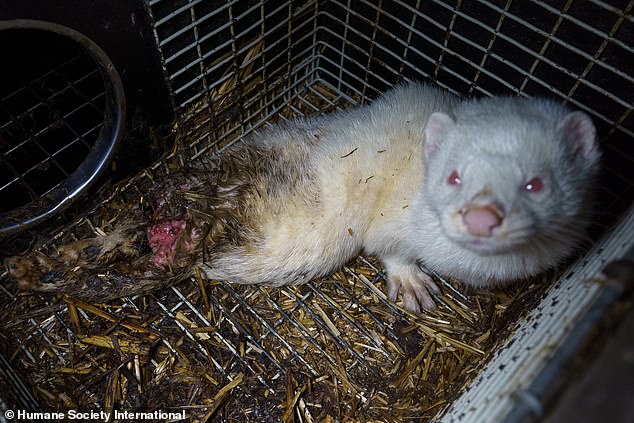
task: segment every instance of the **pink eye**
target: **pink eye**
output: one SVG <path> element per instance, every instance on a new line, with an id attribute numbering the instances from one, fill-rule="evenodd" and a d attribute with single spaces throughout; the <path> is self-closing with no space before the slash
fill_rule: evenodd
<path id="1" fill-rule="evenodd" d="M 535 177 L 531 179 L 524 185 L 524 190 L 530 192 L 540 192 L 543 188 L 544 185 L 542 179 L 538 177 Z"/>
<path id="2" fill-rule="evenodd" d="M 459 175 L 457 171 L 455 170 L 453 171 L 452 171 L 448 178 L 447 182 L 451 185 L 459 185 L 461 184 L 461 180 Z"/>

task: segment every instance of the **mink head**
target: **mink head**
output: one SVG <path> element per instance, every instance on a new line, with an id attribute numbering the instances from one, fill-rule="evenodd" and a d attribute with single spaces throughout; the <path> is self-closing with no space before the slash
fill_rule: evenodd
<path id="1" fill-rule="evenodd" d="M 523 250 L 565 256 L 577 245 L 584 234 L 585 221 L 589 208 L 600 156 L 596 140 L 595 128 L 589 116 L 582 112 L 573 112 L 561 105 L 547 100 L 502 97 L 464 102 L 451 115 L 436 112 L 430 116 L 425 129 L 426 178 L 424 192 L 427 204 L 440 223 L 441 231 L 448 240 L 481 255 L 497 255 Z"/>

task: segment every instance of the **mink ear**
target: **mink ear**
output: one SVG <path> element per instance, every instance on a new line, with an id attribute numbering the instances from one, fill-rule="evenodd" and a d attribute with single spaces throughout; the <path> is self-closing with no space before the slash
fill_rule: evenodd
<path id="1" fill-rule="evenodd" d="M 454 120 L 447 114 L 439 112 L 435 112 L 430 115 L 426 124 L 424 131 L 424 153 L 426 158 L 429 158 L 438 148 L 438 147 L 443 141 L 452 125 L 454 124 Z"/>
<path id="2" fill-rule="evenodd" d="M 561 121 L 558 127 L 559 132 L 563 138 L 571 147 L 575 155 L 583 159 L 593 159 L 597 158 L 599 153 L 596 138 L 596 129 L 590 117 L 585 113 L 577 111 L 569 114 Z"/>

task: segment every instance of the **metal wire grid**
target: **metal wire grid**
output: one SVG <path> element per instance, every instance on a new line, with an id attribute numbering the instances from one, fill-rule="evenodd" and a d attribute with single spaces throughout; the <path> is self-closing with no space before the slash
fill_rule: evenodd
<path id="1" fill-rule="evenodd" d="M 634 152 L 631 140 L 634 134 L 634 19 L 631 14 L 634 2 L 630 1 L 619 8 L 600 1 L 569 1 L 555 9 L 553 3 L 508 1 L 504 2 L 446 2 L 442 1 L 414 2 L 393 1 L 380 3 L 362 0 L 356 3 L 333 1 L 319 11 L 324 18 L 319 41 L 318 75 L 343 92 L 356 93 L 363 97 L 375 95 L 401 78 L 429 79 L 453 92 L 464 95 L 514 93 L 521 95 L 535 95 L 556 96 L 591 114 L 598 126 L 606 153 L 606 162 L 623 164 L 607 166 L 610 180 L 602 185 L 605 208 L 613 219 L 615 209 L 624 210 L 634 199 L 634 176 L 631 171 Z"/>
<path id="2" fill-rule="evenodd" d="M 40 70 L 40 75 L 29 81 L 21 81 L 21 75 L 9 75 L 13 89 L 0 97 L 0 163 L 0 195 L 2 205 L 0 211 L 7 211 L 23 205 L 53 190 L 75 170 L 92 147 L 104 123 L 105 88 L 96 66 L 85 52 L 68 52 L 70 57 L 57 66 Z M 16 66 L 8 66 L 14 70 L 18 72 Z"/>
<path id="3" fill-rule="evenodd" d="M 232 1 L 221 4 L 213 2 L 170 2 L 156 0 L 148 2 L 150 14 L 154 20 L 154 31 L 163 59 L 163 63 L 175 108 L 181 115 L 180 125 L 188 130 L 193 158 L 211 149 L 219 149 L 218 138 L 231 139 L 247 134 L 254 128 L 274 117 L 311 78 L 312 71 L 308 65 L 315 57 L 315 38 L 317 23 L 315 19 L 317 1 L 295 2 Z M 226 137 L 225 130 L 236 131 L 231 137 Z M 237 128 L 232 122 L 240 122 Z"/>
<path id="4" fill-rule="evenodd" d="M 401 79 L 427 79 L 461 95 L 488 95 L 504 93 L 556 96 L 591 114 L 604 138 L 608 161 L 618 163 L 634 155 L 631 140 L 634 135 L 634 85 L 633 0 L 617 6 L 602 1 L 532 2 L 508 1 L 453 2 L 449 1 L 321 1 L 299 2 L 233 1 L 222 5 L 202 0 L 178 3 L 155 0 L 148 3 L 155 22 L 155 33 L 176 107 L 185 122 L 193 120 L 196 126 L 210 125 L 208 132 L 192 141 L 192 146 L 204 142 L 205 146 L 195 148 L 194 156 L 220 145 L 210 145 L 210 140 L 219 138 L 218 128 L 233 120 L 240 121 L 240 128 L 229 125 L 244 134 L 274 117 L 301 88 L 319 79 L 356 102 L 365 102 Z M 628 164 L 608 167 L 613 188 L 605 191 L 606 210 L 627 208 L 634 195 L 634 178 Z M 224 96 L 225 110 L 217 110 L 217 96 Z M 202 123 L 195 116 L 206 116 Z"/>
<path id="5" fill-rule="evenodd" d="M 339 61 L 330 62 L 338 72 L 332 75 L 339 83 L 353 78 L 374 96 L 377 90 L 403 76 L 432 79 L 449 90 L 468 95 L 475 93 L 490 95 L 505 92 L 553 94 L 590 113 L 627 135 L 634 136 L 634 128 L 629 120 L 634 99 L 633 92 L 614 88 L 634 84 L 634 49 L 631 39 L 634 1 L 618 7 L 599 1 L 568 1 L 559 9 L 546 2 L 493 2 L 395 1 L 378 3 L 365 0 L 354 3 L 336 1 L 292 3 L 233 1 L 217 7 L 214 2 L 190 1 L 173 10 L 163 10 L 164 0 L 149 1 L 150 10 L 154 15 L 156 35 L 177 107 L 181 111 L 214 87 L 226 82 L 231 73 L 258 61 L 258 67 L 251 72 L 262 75 L 263 85 L 283 72 L 291 76 L 291 68 L 307 57 L 315 58 L 317 51 L 324 62 L 333 56 L 324 52 L 333 49 Z M 257 42 L 278 34 L 282 28 L 285 35 L 275 40 L 248 63 L 241 63 L 241 59 Z M 398 63 L 376 63 L 375 57 L 388 57 Z M 285 66 L 276 66 L 278 57 L 290 57 Z M 203 16 L 196 8 L 204 5 L 209 9 Z M 193 95 L 185 98 L 182 93 L 191 88 Z M 278 56 L 268 55 L 281 45 Z M 301 38 L 293 39 L 294 33 L 301 33 Z M 346 69 L 344 63 L 354 65 Z"/>
<path id="6" fill-rule="evenodd" d="M 268 92 L 267 84 L 277 78 L 292 75 L 292 69 L 307 58 L 314 57 L 312 53 L 315 44 L 313 40 L 316 28 L 315 15 L 318 1 L 298 2 L 230 1 L 220 5 L 210 1 L 168 2 L 161 0 L 148 1 L 150 13 L 154 21 L 154 30 L 158 45 L 162 52 L 164 66 L 177 110 L 181 112 L 214 88 L 218 87 L 232 78 L 232 74 L 254 65 L 247 80 L 237 81 L 240 86 L 247 86 L 251 78 L 259 77 L 259 89 Z M 246 63 L 242 59 L 262 40 L 268 41 L 263 49 Z"/>
<path id="7" fill-rule="evenodd" d="M 622 124 L 630 117 L 634 96 L 633 92 L 616 89 L 634 84 L 632 33 L 634 2 L 630 2 L 621 10 L 601 2 L 568 2 L 559 10 L 548 4 L 537 1 L 529 2 L 507 1 L 503 8 L 489 1 L 467 2 L 409 2 L 397 1 L 379 3 L 361 0 L 351 9 L 349 2 L 331 1 L 319 13 L 329 19 L 320 28 L 337 39 L 339 44 L 327 39 L 321 43 L 325 51 L 332 50 L 333 54 L 324 53 L 327 59 L 336 57 L 338 61 L 331 60 L 330 65 L 338 72 L 331 75 L 336 81 L 354 80 L 365 89 L 389 85 L 402 76 L 430 79 L 451 91 L 468 95 L 475 93 L 490 95 L 508 92 L 555 95 L 592 114 L 627 135 L 634 136 L 634 127 Z M 391 60 L 379 62 L 376 57 Z M 591 25 L 600 25 L 605 31 Z"/>
<path id="8" fill-rule="evenodd" d="M 264 361 L 273 365 L 273 374 L 269 373 L 269 379 L 274 380 L 290 367 L 301 368 L 313 377 L 324 373 L 324 365 L 338 367 L 337 359 L 327 352 L 331 345 L 335 344 L 351 353 L 364 371 L 378 372 L 382 368 L 376 368 L 376 363 L 368 361 L 369 350 L 380 353 L 391 363 L 398 358 L 389 354 L 384 346 L 377 343 L 373 331 L 384 334 L 397 343 L 400 339 L 382 317 L 358 301 L 364 294 L 354 293 L 345 284 L 332 279 L 299 287 L 283 288 L 273 296 L 271 292 L 263 288 L 250 289 L 245 293 L 243 289 L 233 287 L 227 284 L 219 284 L 209 298 L 213 306 L 224 318 L 219 324 L 227 324 L 236 329 L 248 343 L 243 354 L 239 353 L 240 346 L 235 344 L 235 339 L 223 338 L 221 329 L 214 333 L 240 363 L 256 375 L 262 373 L 262 369 L 256 369 L 243 358 L 256 352 L 261 355 L 257 363 Z M 202 315 L 196 306 L 191 304 L 178 289 L 172 288 L 180 300 L 169 312 L 184 309 L 197 317 L 201 326 L 212 326 L 211 322 Z M 264 332 L 255 335 L 234 315 L 237 308 L 244 309 L 265 328 Z M 376 292 L 375 284 L 384 277 L 379 274 L 371 281 L 362 279 L 349 269 L 344 269 L 349 276 L 362 285 L 366 295 Z M 354 328 L 364 341 L 351 346 L 340 332 L 347 328 L 338 329 L 334 322 L 344 322 L 348 329 Z M 301 334 L 310 347 L 301 351 L 285 339 L 284 334 L 288 334 L 289 330 Z M 349 313 L 352 307 L 370 316 L 376 327 L 362 326 L 356 323 Z M 296 316 L 303 312 L 318 325 L 319 332 L 311 334 Z M 262 297 L 276 315 L 275 319 L 269 319 L 258 306 L 251 306 L 258 301 L 253 297 Z M 381 303 L 398 316 L 405 317 L 382 297 L 378 296 Z M 332 306 L 324 311 L 312 298 L 317 297 Z M 214 361 L 217 369 L 224 375 L 230 377 L 227 371 Z M 335 290 L 325 290 L 320 288 L 325 283 Z M 290 307 L 280 304 L 285 300 L 290 303 Z M 260 376 L 261 383 L 268 385 L 267 381 Z M 368 266 L 373 266 L 364 260 Z"/>

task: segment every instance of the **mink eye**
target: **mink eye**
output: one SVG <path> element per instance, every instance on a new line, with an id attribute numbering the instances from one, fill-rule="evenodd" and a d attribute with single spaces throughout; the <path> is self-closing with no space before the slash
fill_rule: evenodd
<path id="1" fill-rule="evenodd" d="M 534 193 L 539 192 L 543 189 L 544 185 L 544 184 L 541 178 L 537 177 L 534 177 L 528 181 L 523 187 L 525 191 Z"/>
<path id="2" fill-rule="evenodd" d="M 451 185 L 460 185 L 461 183 L 461 179 L 457 171 L 455 170 L 453 170 L 449 176 L 447 180 L 447 182 Z"/>

